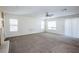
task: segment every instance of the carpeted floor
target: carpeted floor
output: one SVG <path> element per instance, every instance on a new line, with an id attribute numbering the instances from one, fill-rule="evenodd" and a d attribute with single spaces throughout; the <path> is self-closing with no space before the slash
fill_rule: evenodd
<path id="1" fill-rule="evenodd" d="M 8 52 L 13 53 L 79 53 L 79 39 L 74 38 L 66 37 L 62 35 L 47 33 L 36 33 L 38 34 L 33 34 L 21 36 L 9 38 L 7 39 L 10 40 L 10 50 L 9 48 L 10 51 Z"/>

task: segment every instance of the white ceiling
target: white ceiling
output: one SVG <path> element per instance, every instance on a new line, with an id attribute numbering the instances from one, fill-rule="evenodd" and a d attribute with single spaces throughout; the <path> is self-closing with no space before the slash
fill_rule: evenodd
<path id="1" fill-rule="evenodd" d="M 0 6 L 0 10 L 4 11 L 5 13 L 19 15 L 36 15 L 34 16 L 39 15 L 45 15 L 46 12 L 50 12 L 54 14 L 54 18 L 56 16 L 62 16 L 75 14 L 79 14 L 79 6 Z M 66 8 L 66 9 L 68 10 L 64 11 L 62 10 Z"/>

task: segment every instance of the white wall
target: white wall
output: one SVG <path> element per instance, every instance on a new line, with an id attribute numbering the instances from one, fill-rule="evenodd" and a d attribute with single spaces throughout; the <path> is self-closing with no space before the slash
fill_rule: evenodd
<path id="1" fill-rule="evenodd" d="M 11 37 L 15 36 L 24 35 L 35 33 L 43 32 L 44 30 L 44 28 L 41 28 L 41 22 L 44 20 L 45 22 L 50 21 L 56 20 L 55 21 L 58 23 L 56 24 L 57 26 L 56 30 L 57 28 L 56 32 L 55 30 L 48 30 L 47 27 L 47 23 L 45 23 L 45 30 L 46 32 L 50 32 L 60 34 L 64 34 L 65 32 L 65 20 L 68 19 L 72 20 L 74 18 L 78 18 L 79 20 L 78 16 L 79 18 L 79 15 L 73 15 L 60 17 L 54 18 L 50 18 L 45 20 L 46 19 L 41 19 L 43 18 L 39 16 L 40 17 L 36 17 L 24 15 L 16 15 L 6 14 L 5 19 L 5 37 Z M 10 27 L 9 23 L 9 19 L 18 19 L 19 24 L 18 25 L 18 31 L 16 32 L 10 32 L 10 30 L 9 25 Z"/>
<path id="2" fill-rule="evenodd" d="M 72 23 L 72 27 L 74 27 L 72 30 L 74 30 L 74 29 L 76 30 L 79 31 L 79 30 L 76 29 L 79 29 L 78 25 L 79 25 L 79 15 L 69 15 L 69 16 L 57 17 L 57 18 L 49 18 L 49 19 L 47 19 L 47 23 L 48 21 L 56 21 L 57 23 L 56 24 L 57 25 L 57 29 L 56 30 L 48 30 L 46 26 L 46 30 L 47 32 L 51 32 L 52 33 L 62 34 L 65 35 L 65 30 L 67 30 L 68 28 L 65 28 L 65 20 L 72 20 L 73 21 Z M 74 27 L 74 25 L 73 25 L 75 23 L 75 21 L 73 21 L 74 19 L 77 20 L 77 25 Z M 77 33 L 79 33 L 77 32 Z M 47 26 L 47 25 L 46 25 Z M 76 26 L 77 26 L 77 27 Z M 75 27 L 76 27 L 76 28 Z M 73 31 L 72 32 L 73 32 Z M 77 36 L 77 35 L 76 35 Z M 78 35 L 79 36 L 79 35 Z"/>
<path id="3" fill-rule="evenodd" d="M 55 19 L 51 18 L 53 19 L 48 19 L 47 22 L 50 21 L 56 21 L 56 30 L 49 30 L 46 26 L 46 31 L 49 32 L 53 33 L 64 34 L 64 20 L 62 19 L 57 18 Z"/>
<path id="4" fill-rule="evenodd" d="M 6 14 L 5 19 L 5 36 L 8 37 L 17 36 L 21 35 L 25 35 L 35 33 L 43 32 L 44 28 L 43 30 L 41 27 L 42 18 L 38 17 L 34 17 L 25 15 L 16 15 Z M 10 32 L 10 29 L 9 25 L 10 27 L 9 20 L 10 19 L 18 19 L 18 31 L 16 32 Z"/>

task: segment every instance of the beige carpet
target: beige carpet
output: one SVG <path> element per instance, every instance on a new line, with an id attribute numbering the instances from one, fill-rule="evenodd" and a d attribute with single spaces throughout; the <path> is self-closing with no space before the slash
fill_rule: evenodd
<path id="1" fill-rule="evenodd" d="M 38 34 L 33 34 L 21 36 L 9 38 L 7 39 L 10 40 L 10 50 L 9 48 L 10 51 L 8 52 L 13 53 L 78 53 L 79 51 L 79 39 L 66 37 L 62 35 L 47 33 L 36 33 Z"/>

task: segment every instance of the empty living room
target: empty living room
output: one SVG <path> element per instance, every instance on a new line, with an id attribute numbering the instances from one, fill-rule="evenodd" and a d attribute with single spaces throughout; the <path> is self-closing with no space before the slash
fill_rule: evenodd
<path id="1" fill-rule="evenodd" d="M 0 53 L 79 53 L 79 6 L 0 6 Z"/>

